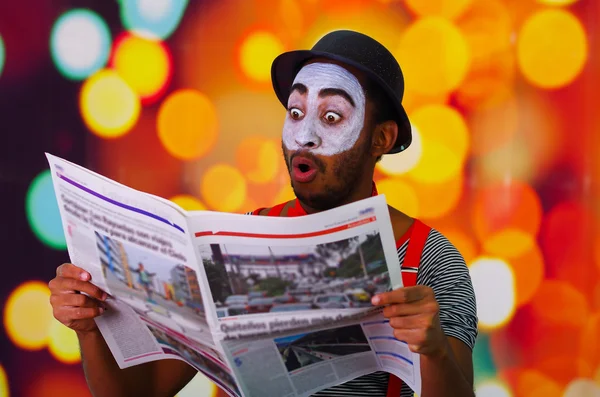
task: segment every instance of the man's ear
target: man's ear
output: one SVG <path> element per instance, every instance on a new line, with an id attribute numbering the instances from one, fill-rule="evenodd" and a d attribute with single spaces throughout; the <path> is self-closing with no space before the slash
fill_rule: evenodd
<path id="1" fill-rule="evenodd" d="M 398 136 L 398 127 L 396 122 L 391 120 L 386 121 L 376 125 L 372 137 L 372 142 L 371 151 L 373 156 L 378 157 L 389 152 L 393 147 L 395 143 Z"/>

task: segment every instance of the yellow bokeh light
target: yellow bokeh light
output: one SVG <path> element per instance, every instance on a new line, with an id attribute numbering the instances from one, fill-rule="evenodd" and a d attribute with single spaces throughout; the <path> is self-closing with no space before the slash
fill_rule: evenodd
<path id="1" fill-rule="evenodd" d="M 457 88 L 466 76 L 470 63 L 470 52 L 467 42 L 457 27 L 452 23 L 440 17 L 427 17 L 416 21 L 405 31 L 397 51 L 397 57 L 403 69 L 408 90 L 426 95 L 433 96 L 451 92 Z"/>
<path id="2" fill-rule="evenodd" d="M 285 183 L 277 195 L 276 195 L 271 203 L 271 205 L 275 205 L 289 201 L 294 200 L 296 197 L 292 187 L 290 183 Z"/>
<path id="3" fill-rule="evenodd" d="M 227 164 L 217 164 L 210 167 L 205 173 L 201 183 L 201 194 L 208 206 L 214 210 L 226 212 L 236 212 L 243 205 L 246 198 L 247 188 L 245 179 L 239 170 Z"/>
<path id="4" fill-rule="evenodd" d="M 477 302 L 477 312 L 480 328 L 488 330 L 497 328 L 507 323 L 512 317 L 515 311 L 516 302 L 515 295 L 515 281 L 514 274 L 509 264 L 501 259 L 489 257 L 481 257 L 470 263 L 469 268 Z"/>
<path id="5" fill-rule="evenodd" d="M 75 332 L 56 320 L 53 320 L 50 327 L 48 344 L 48 348 L 51 354 L 59 361 L 68 364 L 78 363 L 81 359 L 79 345 L 77 336 Z"/>
<path id="6" fill-rule="evenodd" d="M 580 74 L 587 59 L 588 46 L 586 32 L 578 19 L 568 11 L 560 9 L 547 9 L 535 13 L 526 21 L 519 34 L 517 46 L 517 58 L 520 69 L 527 80 L 533 84 L 542 88 L 551 89 L 562 87 L 570 83 Z"/>
<path id="7" fill-rule="evenodd" d="M 537 2 L 543 4 L 553 6 L 565 6 L 573 4 L 579 0 L 537 0 Z"/>
<path id="8" fill-rule="evenodd" d="M 218 121 L 214 105 L 203 93 L 190 89 L 182 89 L 171 94 L 162 104 L 158 112 L 157 123 L 158 135 L 163 145 L 171 155 L 182 160 L 192 160 L 203 156 L 212 149 L 217 139 L 218 129 Z"/>
<path id="9" fill-rule="evenodd" d="M 468 9 L 473 0 L 406 0 L 406 6 L 419 16 L 437 16 L 452 19 L 457 17 Z"/>
<path id="10" fill-rule="evenodd" d="M 590 379 L 575 379 L 570 382 L 564 392 L 563 397 L 600 397 L 600 385 L 596 383 Z"/>
<path id="11" fill-rule="evenodd" d="M 284 51 L 284 45 L 274 34 L 264 31 L 258 31 L 250 34 L 244 41 L 241 46 L 239 55 L 241 68 L 245 75 L 258 82 L 266 82 L 270 81 L 271 64 L 275 57 Z"/>
<path id="12" fill-rule="evenodd" d="M 413 187 L 405 181 L 397 178 L 389 178 L 379 181 L 377 184 L 377 189 L 379 194 L 384 194 L 386 198 L 387 203 L 398 210 L 412 217 L 418 217 L 420 207 L 417 195 Z"/>
<path id="13" fill-rule="evenodd" d="M 236 165 L 250 182 L 262 184 L 272 181 L 278 175 L 281 153 L 281 149 L 276 141 L 257 136 L 250 136 L 241 141 L 236 151 Z"/>
<path id="14" fill-rule="evenodd" d="M 442 217 L 446 215 L 455 208 L 458 204 L 462 195 L 463 189 L 463 179 L 460 173 L 456 178 L 452 178 L 446 182 L 436 183 L 422 183 L 414 182 L 413 186 L 419 201 L 419 216 L 424 219 L 434 219 Z"/>
<path id="15" fill-rule="evenodd" d="M 497 380 L 488 380 L 481 383 L 476 386 L 476 395 L 482 397 L 512 397 L 513 394 L 508 386 L 502 382 Z"/>
<path id="16" fill-rule="evenodd" d="M 200 211 L 207 210 L 206 206 L 199 200 L 193 196 L 184 194 L 176 195 L 169 200 L 178 205 L 182 208 L 187 211 Z"/>
<path id="17" fill-rule="evenodd" d="M 537 370 L 528 369 L 521 372 L 518 376 L 518 381 L 515 389 L 515 393 L 517 396 L 538 397 L 562 397 L 562 390 L 559 384 L 550 377 Z"/>
<path id="18" fill-rule="evenodd" d="M 376 164 L 377 168 L 385 174 L 391 176 L 399 176 L 413 169 L 417 165 L 421 158 L 422 154 L 422 149 L 421 136 L 418 128 L 413 125 L 412 128 L 412 142 L 408 149 L 404 150 L 401 155 L 384 155 L 379 163 Z"/>
<path id="19" fill-rule="evenodd" d="M 522 255 L 532 249 L 535 243 L 532 235 L 516 228 L 507 228 L 492 235 L 484 242 L 483 247 L 485 252 L 494 256 L 502 256 L 508 258 L 516 257 Z"/>
<path id="20" fill-rule="evenodd" d="M 429 105 L 419 109 L 410 115 L 412 122 L 419 130 L 421 137 L 422 155 L 416 166 L 409 171 L 408 175 L 417 181 L 424 183 L 436 183 L 445 182 L 455 177 L 461 172 L 469 147 L 469 139 L 467 126 L 461 115 L 454 109 L 444 105 Z"/>
<path id="21" fill-rule="evenodd" d="M 150 100 L 157 97 L 166 87 L 171 74 L 171 61 L 165 45 L 158 41 L 150 40 L 140 37 L 134 35 L 128 34 L 121 39 L 115 46 L 112 62 L 112 66 L 136 93 L 144 100 Z"/>
<path id="22" fill-rule="evenodd" d="M 46 346 L 48 340 L 51 323 L 53 319 L 52 309 L 49 302 L 50 292 L 48 286 L 44 283 L 37 281 L 30 281 L 22 284 L 11 293 L 6 303 L 4 314 L 4 325 L 8 336 L 16 346 L 29 350 L 37 350 Z"/>
<path id="23" fill-rule="evenodd" d="M 128 132 L 135 124 L 139 118 L 141 107 L 140 100 L 133 90 L 116 71 L 103 69 L 88 78 L 83 85 L 80 94 L 80 107 L 83 119 L 90 130 L 101 137 L 106 138 L 117 138 Z"/>
<path id="24" fill-rule="evenodd" d="M 9 397 L 10 393 L 10 389 L 8 381 L 8 378 L 4 369 L 1 364 L 0 367 L 0 397 Z"/>

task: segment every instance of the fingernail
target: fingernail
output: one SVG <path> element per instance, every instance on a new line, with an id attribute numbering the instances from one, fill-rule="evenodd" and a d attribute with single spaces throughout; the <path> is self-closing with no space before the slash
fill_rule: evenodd
<path id="1" fill-rule="evenodd" d="M 89 276 L 88 273 L 84 273 L 86 272 L 80 274 L 81 281 L 82 280 L 84 281 L 87 280 Z"/>
<path id="2" fill-rule="evenodd" d="M 108 295 L 106 294 L 108 293 L 104 292 L 101 298 L 102 301 L 105 301 L 106 300 Z"/>
<path id="3" fill-rule="evenodd" d="M 99 313 L 102 314 L 103 313 L 105 309 L 102 307 L 99 308 Z"/>
<path id="4" fill-rule="evenodd" d="M 372 298 L 372 303 L 373 305 L 377 305 L 379 304 L 381 300 L 380 297 L 376 296 Z"/>

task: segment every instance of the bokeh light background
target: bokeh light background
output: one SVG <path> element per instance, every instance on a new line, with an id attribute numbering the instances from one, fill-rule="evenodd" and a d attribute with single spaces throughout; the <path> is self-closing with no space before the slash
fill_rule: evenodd
<path id="1" fill-rule="evenodd" d="M 443 231 L 467 258 L 477 294 L 481 330 L 474 354 L 476 385 L 479 396 L 600 396 L 600 243 L 598 203 L 600 196 L 599 80 L 598 2 L 591 0 L 238 0 L 201 1 L 171 0 L 41 1 L 25 0 L 0 4 L 0 125 L 4 142 L 0 159 L 3 264 L 0 285 L 0 308 L 3 320 L 0 335 L 0 396 L 87 396 L 76 339 L 72 332 L 52 319 L 47 285 L 59 263 L 69 260 L 43 151 L 62 156 L 130 186 L 174 200 L 186 208 L 241 212 L 292 198 L 280 152 L 280 133 L 285 111 L 270 88 L 270 62 L 281 51 L 312 46 L 323 34 L 340 27 L 359 30 L 381 41 L 394 53 L 405 71 L 407 89 L 404 102 L 415 131 L 414 144 L 406 153 L 385 158 L 377 167 L 376 182 L 391 204 Z M 215 396 L 223 394 L 200 375 L 179 396 Z"/>

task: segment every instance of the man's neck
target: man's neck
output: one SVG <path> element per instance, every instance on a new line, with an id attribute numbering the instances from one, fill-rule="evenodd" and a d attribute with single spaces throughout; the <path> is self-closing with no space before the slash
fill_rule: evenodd
<path id="1" fill-rule="evenodd" d="M 347 198 L 341 202 L 335 207 L 337 207 L 368 198 L 373 196 L 374 188 L 372 178 L 359 183 Z M 297 199 L 296 205 L 301 205 L 302 209 L 308 214 L 312 214 L 316 213 L 321 212 L 321 210 L 315 209 L 306 204 L 299 199 Z"/>

